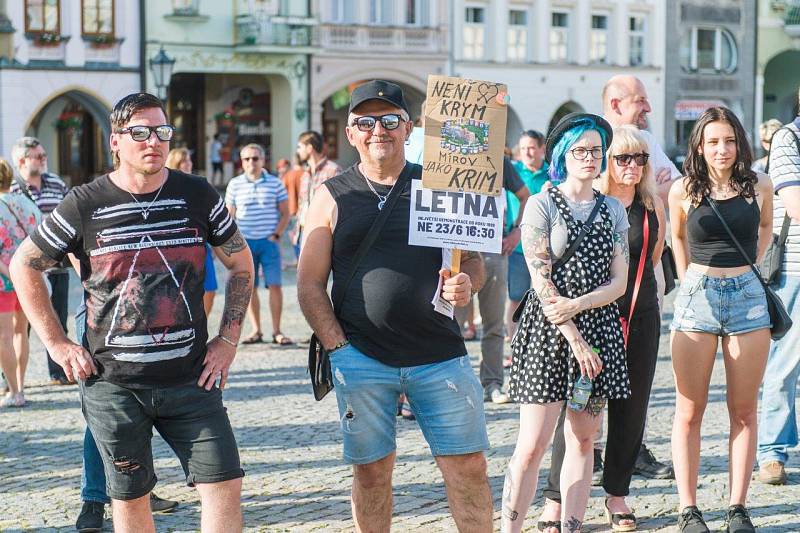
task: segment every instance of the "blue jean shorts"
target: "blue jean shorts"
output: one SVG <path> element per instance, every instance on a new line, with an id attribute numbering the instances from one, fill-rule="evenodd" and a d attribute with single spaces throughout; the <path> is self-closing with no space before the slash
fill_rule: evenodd
<path id="1" fill-rule="evenodd" d="M 265 287 L 282 285 L 281 276 L 281 262 L 280 249 L 278 244 L 266 238 L 262 239 L 245 239 L 251 251 L 254 263 L 255 285 L 258 286 L 259 266 L 263 272 Z"/>
<path id="2" fill-rule="evenodd" d="M 210 246 L 207 243 L 206 247 L 205 270 L 204 287 L 204 291 L 208 292 L 217 290 L 218 286 L 215 269 L 213 252 Z"/>
<path id="3" fill-rule="evenodd" d="M 735 277 L 727 278 L 711 277 L 690 269 L 684 275 L 674 302 L 674 314 L 670 329 L 674 331 L 710 333 L 719 336 L 737 335 L 771 327 L 765 292 L 761 284 L 752 271 Z"/>
<path id="4" fill-rule="evenodd" d="M 525 294 L 531 287 L 531 282 L 530 273 L 523 253 L 514 252 L 510 254 L 508 261 L 508 285 L 509 299 L 516 302 L 520 302 L 523 298 Z"/>
<path id="5" fill-rule="evenodd" d="M 489 445 L 483 407 L 483 390 L 470 364 L 468 355 L 432 364 L 399 368 L 388 366 L 366 355 L 350 344 L 330 354 L 331 363 L 344 443 L 344 461 L 349 464 L 365 464 L 374 462 L 387 456 L 395 450 L 397 401 L 401 394 L 405 394 L 426 440 L 434 456 L 466 454 L 488 450 Z"/>

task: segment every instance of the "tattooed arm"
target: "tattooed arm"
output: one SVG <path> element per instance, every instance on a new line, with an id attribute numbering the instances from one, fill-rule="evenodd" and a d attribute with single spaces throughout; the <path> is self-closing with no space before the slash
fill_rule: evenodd
<path id="1" fill-rule="evenodd" d="M 84 379 L 98 372 L 88 352 L 81 346 L 70 341 L 62 328 L 51 302 L 44 276 L 44 272 L 52 267 L 57 266 L 58 262 L 46 256 L 30 238 L 26 238 L 14 254 L 10 267 L 11 278 L 22 308 L 34 329 L 53 359 L 64 369 L 66 376 L 69 380 Z"/>
<path id="2" fill-rule="evenodd" d="M 218 335 L 208 343 L 203 372 L 202 372 L 197 384 L 209 391 L 213 386 L 216 379 L 220 378 L 219 388 L 224 389 L 230 368 L 236 353 L 236 346 L 241 333 L 242 324 L 251 295 L 254 281 L 252 253 L 238 229 L 231 238 L 220 246 L 215 248 L 215 253 L 229 272 L 225 293 L 225 301 Z"/>

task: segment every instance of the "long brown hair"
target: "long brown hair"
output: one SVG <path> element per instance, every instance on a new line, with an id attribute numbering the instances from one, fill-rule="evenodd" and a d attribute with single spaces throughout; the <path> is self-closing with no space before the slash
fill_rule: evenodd
<path id="1" fill-rule="evenodd" d="M 756 173 L 751 170 L 753 156 L 745 131 L 740 121 L 730 109 L 721 106 L 707 109 L 700 117 L 693 127 L 689 140 L 687 157 L 683 166 L 683 171 L 686 178 L 685 183 L 688 198 L 696 205 L 700 203 L 703 197 L 709 195 L 711 191 L 711 185 L 708 169 L 703 155 L 699 153 L 703 140 L 704 129 L 709 123 L 719 121 L 728 123 L 734 131 L 736 143 L 736 158 L 732 171 L 730 182 L 731 187 L 740 195 L 746 198 L 755 198 L 755 185 L 758 180 Z"/>

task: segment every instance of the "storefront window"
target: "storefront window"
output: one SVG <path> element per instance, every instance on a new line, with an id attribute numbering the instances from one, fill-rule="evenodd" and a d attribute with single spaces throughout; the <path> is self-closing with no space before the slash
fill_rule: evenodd
<path id="1" fill-rule="evenodd" d="M 25 31 L 29 33 L 47 33 L 60 34 L 60 23 L 59 19 L 60 9 L 60 0 L 25 0 Z"/>

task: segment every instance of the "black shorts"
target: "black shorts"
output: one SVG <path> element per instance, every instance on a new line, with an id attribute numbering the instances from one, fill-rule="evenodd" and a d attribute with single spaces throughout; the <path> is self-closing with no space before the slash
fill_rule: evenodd
<path id="1" fill-rule="evenodd" d="M 194 384 L 176 387 L 161 387 L 142 389 L 125 388 L 102 380 L 81 382 L 81 399 L 82 411 L 102 457 L 107 483 L 108 497 L 120 500 L 131 500 L 144 496 L 154 488 L 157 480 L 154 471 L 151 441 L 153 426 L 175 452 L 182 465 L 189 486 L 199 483 L 215 483 L 243 477 L 236 441 L 218 387 L 208 391 Z"/>

